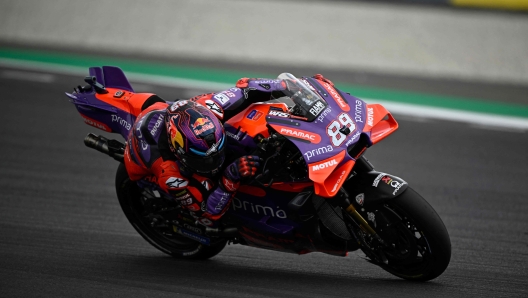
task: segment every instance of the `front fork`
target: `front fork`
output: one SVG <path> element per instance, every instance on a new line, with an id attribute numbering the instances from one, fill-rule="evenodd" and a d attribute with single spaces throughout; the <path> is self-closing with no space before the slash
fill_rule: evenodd
<path id="1" fill-rule="evenodd" d="M 341 205 L 346 212 L 352 217 L 360 229 L 382 243 L 384 243 L 384 241 L 370 225 L 366 219 L 358 212 L 354 205 L 350 202 L 348 194 L 344 188 L 341 188 L 338 195 L 339 205 Z"/>

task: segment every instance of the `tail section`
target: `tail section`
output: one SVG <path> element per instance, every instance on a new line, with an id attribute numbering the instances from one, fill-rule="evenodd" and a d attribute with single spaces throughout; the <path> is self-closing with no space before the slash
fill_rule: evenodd
<path id="1" fill-rule="evenodd" d="M 81 116 L 87 124 L 103 130 L 109 132 L 119 133 L 126 139 L 129 132 L 138 115 L 147 107 L 157 102 L 166 102 L 156 95 L 151 93 L 135 93 L 123 72 L 120 68 L 111 66 L 103 66 L 102 68 L 98 67 L 93 67 L 88 70 L 90 75 L 84 79 L 89 85 L 75 87 L 73 93 L 66 93 L 70 100 L 76 107 Z"/>
<path id="2" fill-rule="evenodd" d="M 108 88 L 120 89 L 125 91 L 134 92 L 134 91 L 124 73 L 120 68 L 112 66 L 104 66 L 102 67 L 93 67 L 89 68 L 89 72 L 90 76 L 95 77 L 97 81 Z"/>

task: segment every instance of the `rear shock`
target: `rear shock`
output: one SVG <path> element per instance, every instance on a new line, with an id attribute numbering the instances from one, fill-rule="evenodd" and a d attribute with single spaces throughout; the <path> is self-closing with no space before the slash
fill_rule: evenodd
<path id="1" fill-rule="evenodd" d="M 125 144 L 122 143 L 114 139 L 110 140 L 102 136 L 89 133 L 84 140 L 85 145 L 90 148 L 94 149 L 111 157 L 120 162 L 124 161 Z"/>

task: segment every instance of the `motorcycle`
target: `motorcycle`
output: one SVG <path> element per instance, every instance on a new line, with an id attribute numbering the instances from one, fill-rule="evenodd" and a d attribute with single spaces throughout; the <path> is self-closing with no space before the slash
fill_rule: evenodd
<path id="1" fill-rule="evenodd" d="M 352 251 L 362 250 L 370 262 L 403 279 L 418 281 L 432 280 L 442 274 L 449 264 L 451 253 L 450 237 L 442 221 L 433 208 L 402 179 L 394 175 L 377 171 L 364 155 L 366 149 L 387 137 L 399 127 L 392 115 L 381 104 L 369 104 L 336 88 L 332 82 L 320 76 L 300 79 L 286 73 L 277 77 L 288 85 L 280 96 L 269 102 L 254 103 L 224 123 L 227 145 L 228 159 L 249 154 L 260 156 L 263 161 L 261 170 L 254 180 L 241 185 L 231 203 L 230 208 L 222 218 L 220 229 L 211 229 L 196 223 L 196 219 L 176 201 L 149 180 L 131 181 L 123 164 L 125 143 L 89 133 L 84 140 L 86 145 L 110 156 L 119 162 L 115 183 L 119 203 L 127 219 L 142 237 L 159 250 L 177 258 L 194 259 L 206 259 L 217 255 L 229 243 L 298 254 L 320 252 L 343 257 Z M 149 106 L 155 104 L 168 106 L 174 104 L 147 93 L 135 93 L 121 68 L 108 66 L 90 68 L 84 86 L 77 86 L 72 93 L 66 93 L 86 123 L 107 132 L 118 133 L 126 140 L 139 113 Z M 210 100 L 199 103 L 210 108 L 216 105 Z"/>

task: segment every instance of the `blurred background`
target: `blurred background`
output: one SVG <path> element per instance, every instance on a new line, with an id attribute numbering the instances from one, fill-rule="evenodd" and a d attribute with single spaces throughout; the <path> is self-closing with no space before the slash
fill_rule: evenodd
<path id="1" fill-rule="evenodd" d="M 0 261 L 0 297 L 54 296 L 111 296 L 306 297 L 350 296 L 352 292 L 390 298 L 404 292 L 406 297 L 469 297 L 528 297 L 528 219 L 527 186 L 523 179 L 528 173 L 528 0 L 443 0 L 360 1 L 148 0 L 67 0 L 27 1 L 0 0 L 0 81 L 2 132 L 0 171 Z M 81 144 L 85 134 L 96 129 L 85 125 L 63 93 L 82 83 L 89 66 L 116 65 L 124 70 L 136 91 L 157 93 L 168 101 L 231 87 L 239 77 L 275 77 L 284 71 L 305 77 L 320 73 L 335 82 L 338 87 L 371 103 L 381 103 L 393 112 L 400 125 L 399 131 L 366 153 L 378 170 L 401 176 L 430 202 L 448 227 L 453 247 L 452 262 L 444 274 L 432 282 L 420 285 L 404 283 L 365 261 L 362 253 L 353 253 L 345 259 L 316 254 L 301 257 L 231 245 L 216 257 L 200 264 L 169 258 L 148 245 L 127 222 L 118 205 L 112 185 L 117 164 Z"/>

